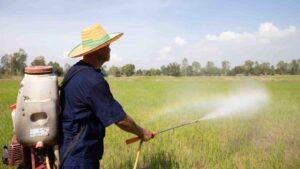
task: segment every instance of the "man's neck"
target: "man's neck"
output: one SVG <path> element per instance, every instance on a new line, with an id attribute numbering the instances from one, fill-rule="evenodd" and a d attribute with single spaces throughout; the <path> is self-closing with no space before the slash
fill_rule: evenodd
<path id="1" fill-rule="evenodd" d="M 98 68 L 102 66 L 103 64 L 103 62 L 98 62 L 100 61 L 92 58 L 83 57 L 82 61 L 96 68 Z"/>

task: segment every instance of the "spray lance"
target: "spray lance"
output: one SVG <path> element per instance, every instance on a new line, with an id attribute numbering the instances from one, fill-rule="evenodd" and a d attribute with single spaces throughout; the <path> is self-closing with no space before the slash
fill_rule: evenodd
<path id="1" fill-rule="evenodd" d="M 188 122 L 181 124 L 168 128 L 154 132 L 154 133 L 153 137 L 159 134 L 172 130 L 183 127 L 189 125 L 197 123 L 205 119 L 202 118 L 197 120 L 196 120 L 189 122 Z M 131 138 L 127 140 L 126 141 L 127 146 L 129 144 L 130 144 L 134 143 L 140 140 L 141 140 L 138 148 L 135 162 L 134 167 L 133 169 L 136 169 L 138 165 L 139 158 L 141 153 L 141 149 L 143 142 L 139 137 L 134 137 L 132 138 Z"/>

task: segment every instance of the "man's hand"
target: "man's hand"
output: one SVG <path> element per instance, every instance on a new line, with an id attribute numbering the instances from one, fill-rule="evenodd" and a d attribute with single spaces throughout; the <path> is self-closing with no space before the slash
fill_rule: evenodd
<path id="1" fill-rule="evenodd" d="M 142 132 L 139 136 L 141 140 L 142 138 L 142 140 L 147 142 L 148 141 L 152 138 L 154 138 L 155 134 L 156 133 L 149 131 L 151 130 L 146 129 L 142 129 Z"/>
<path id="2" fill-rule="evenodd" d="M 148 141 L 155 136 L 155 133 L 150 131 L 151 130 L 141 128 L 140 126 L 136 124 L 134 120 L 128 115 L 126 115 L 123 119 L 116 123 L 117 126 L 123 130 L 134 134 L 137 135 L 140 139 L 144 141 Z"/>

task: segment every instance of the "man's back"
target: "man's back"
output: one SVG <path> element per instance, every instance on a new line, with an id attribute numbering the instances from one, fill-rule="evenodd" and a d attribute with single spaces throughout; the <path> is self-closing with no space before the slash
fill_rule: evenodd
<path id="1" fill-rule="evenodd" d="M 90 163 L 98 163 L 102 156 L 103 152 L 103 139 L 105 135 L 105 127 L 120 120 L 125 116 L 125 112 L 117 101 L 113 98 L 108 85 L 99 69 L 95 69 L 90 65 L 82 61 L 80 61 L 71 68 L 66 76 L 70 76 L 71 73 L 79 69 L 81 69 L 67 84 L 62 90 L 61 97 L 62 115 L 61 113 L 62 134 L 60 150 L 60 156 L 63 157 L 65 151 L 70 142 L 79 131 L 81 127 L 84 127 L 77 142 L 70 152 L 70 154 L 64 163 L 64 166 L 76 166 L 81 165 L 82 167 L 94 165 Z"/>

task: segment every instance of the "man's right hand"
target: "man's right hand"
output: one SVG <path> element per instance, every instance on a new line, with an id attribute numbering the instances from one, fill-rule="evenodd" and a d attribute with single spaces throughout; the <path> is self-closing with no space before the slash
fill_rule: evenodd
<path id="1" fill-rule="evenodd" d="M 142 132 L 140 136 L 139 134 L 140 139 L 141 139 L 146 142 L 150 140 L 152 138 L 154 138 L 155 134 L 156 133 L 149 131 L 151 130 L 146 129 L 142 129 Z"/>
<path id="2" fill-rule="evenodd" d="M 116 123 L 117 126 L 123 130 L 134 134 L 138 136 L 141 140 L 146 141 L 148 141 L 155 136 L 155 133 L 150 131 L 150 130 L 142 128 L 138 125 L 135 122 L 129 115 L 126 115 L 125 117 Z"/>

